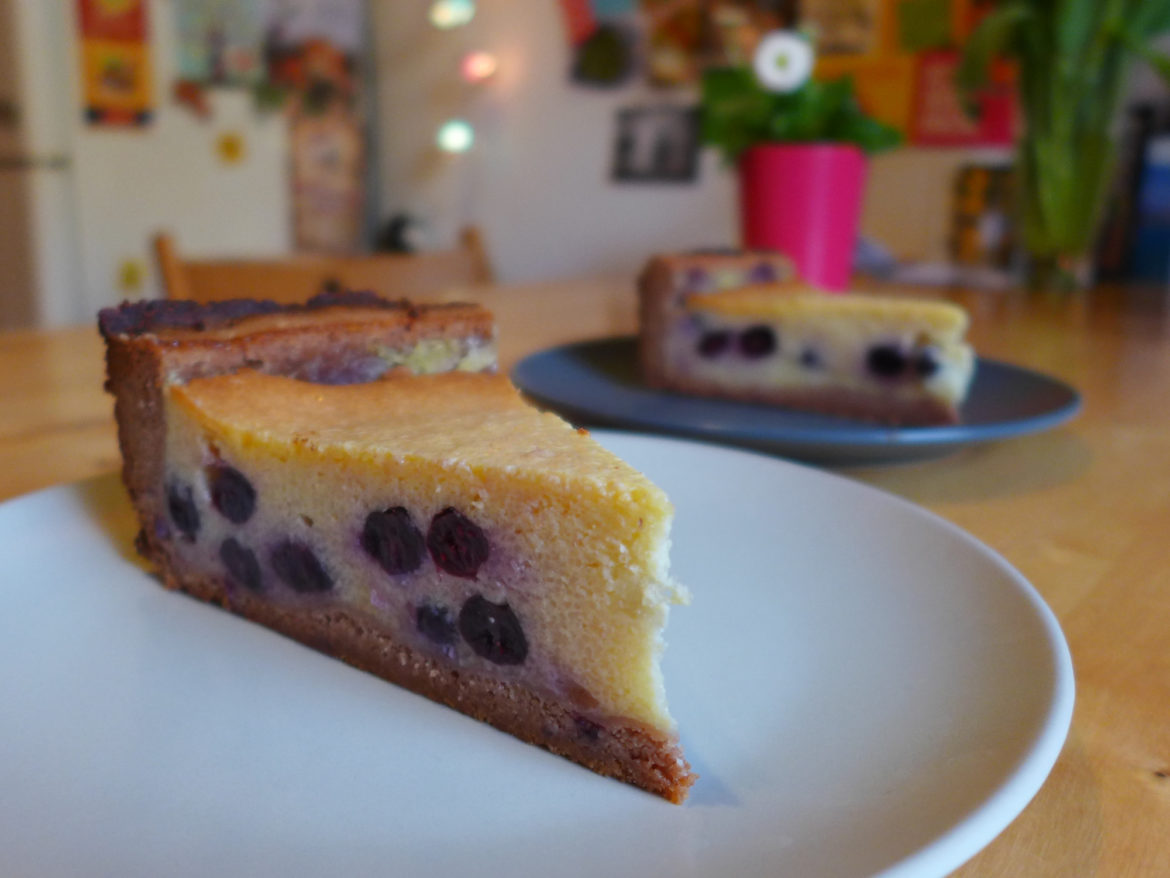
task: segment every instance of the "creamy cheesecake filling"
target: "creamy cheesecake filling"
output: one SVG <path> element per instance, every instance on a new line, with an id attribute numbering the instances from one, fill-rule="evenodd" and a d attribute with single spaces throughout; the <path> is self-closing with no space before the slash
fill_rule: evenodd
<path id="1" fill-rule="evenodd" d="M 664 343 L 669 368 L 675 375 L 739 391 L 765 391 L 778 387 L 839 388 L 896 397 L 930 396 L 951 404 L 962 399 L 971 381 L 974 361 L 969 345 L 925 332 L 922 326 L 805 319 L 766 318 L 695 311 L 680 318 Z"/>
<path id="2" fill-rule="evenodd" d="M 571 702 L 592 718 L 619 717 L 672 733 L 659 664 L 668 605 L 686 599 L 667 571 L 670 507 L 656 489 L 562 423 L 522 406 L 494 426 L 482 411 L 444 422 L 445 436 L 427 436 L 440 427 L 422 423 L 415 438 L 432 448 L 419 455 L 381 438 L 408 401 L 385 389 L 394 379 L 359 387 L 324 387 L 246 371 L 167 388 L 165 467 L 173 551 L 183 563 L 223 579 L 227 586 L 290 606 L 337 605 L 372 619 L 392 638 L 462 669 L 514 681 Z M 366 533 L 371 515 L 393 534 L 380 556 Z M 580 454 L 588 442 L 589 473 L 565 465 L 568 445 Z M 478 457 L 458 453 L 458 436 L 470 433 L 485 452 Z M 363 405 L 327 401 L 360 393 Z M 337 423 L 341 411 L 359 412 L 356 422 Z M 465 376 L 468 381 L 503 382 L 490 376 Z"/>

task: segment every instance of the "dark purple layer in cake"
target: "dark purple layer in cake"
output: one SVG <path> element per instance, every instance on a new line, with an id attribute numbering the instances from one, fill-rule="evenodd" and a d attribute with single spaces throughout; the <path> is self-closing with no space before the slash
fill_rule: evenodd
<path id="1" fill-rule="evenodd" d="M 103 337 L 139 335 L 157 330 L 174 329 L 202 330 L 227 326 L 250 317 L 275 313 L 298 313 L 333 307 L 371 308 L 408 311 L 413 316 L 419 308 L 406 300 L 389 300 L 367 291 L 331 291 L 318 294 L 303 304 L 280 304 L 271 300 L 237 299 L 201 303 L 188 300 L 147 300 L 122 303 L 116 307 L 102 309 L 98 315 L 99 328 Z M 427 306 L 430 310 L 459 306 L 452 303 Z"/>

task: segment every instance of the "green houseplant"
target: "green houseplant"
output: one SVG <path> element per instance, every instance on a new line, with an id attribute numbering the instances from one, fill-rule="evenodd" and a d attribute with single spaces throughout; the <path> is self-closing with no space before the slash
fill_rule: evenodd
<path id="1" fill-rule="evenodd" d="M 866 115 L 857 103 L 851 78 L 823 82 L 812 77 L 813 55 L 811 44 L 802 34 L 776 30 L 762 38 L 751 66 L 716 67 L 705 70 L 701 85 L 701 141 L 716 148 L 738 171 L 741 238 L 742 247 L 780 250 L 793 259 L 803 278 L 827 289 L 843 289 L 849 284 L 866 173 L 866 156 L 899 144 L 900 132 Z"/>
<path id="2" fill-rule="evenodd" d="M 1015 60 L 1025 129 L 1017 146 L 1022 239 L 1028 252 L 1029 278 L 1032 286 L 1068 289 L 1086 285 L 1091 279 L 1092 256 L 1104 200 L 1115 166 L 1115 126 L 1133 62 L 1143 58 L 1170 82 L 1170 58 L 1156 50 L 1154 39 L 1170 31 L 1170 0 L 1001 0 L 977 27 L 966 45 L 957 77 L 959 88 L 972 103 L 987 80 L 989 66 L 998 56 Z"/>

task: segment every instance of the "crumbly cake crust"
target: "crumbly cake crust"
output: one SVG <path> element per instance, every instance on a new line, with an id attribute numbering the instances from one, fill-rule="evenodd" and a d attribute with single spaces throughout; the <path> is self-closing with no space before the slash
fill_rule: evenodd
<path id="1" fill-rule="evenodd" d="M 342 608 L 295 610 L 275 605 L 241 592 L 230 594 L 221 581 L 174 572 L 173 566 L 156 553 L 152 556 L 162 569 L 167 586 L 220 606 L 332 657 L 461 712 L 608 777 L 635 785 L 677 804 L 682 802 L 696 779 L 677 742 L 656 734 L 652 729 L 627 721 L 602 725 L 589 722 L 567 708 L 524 687 L 441 664 L 406 645 L 386 637 L 359 615 Z"/>

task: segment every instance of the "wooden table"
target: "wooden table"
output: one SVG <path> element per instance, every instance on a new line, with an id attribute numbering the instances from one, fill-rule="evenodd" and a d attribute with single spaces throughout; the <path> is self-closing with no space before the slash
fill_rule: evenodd
<path id="1" fill-rule="evenodd" d="M 1077 297 L 1043 297 L 1019 293 L 955 293 L 972 314 L 972 337 L 981 354 L 1050 373 L 1073 384 L 1084 394 L 1084 413 L 1071 425 L 1038 435 L 989 444 L 929 462 L 846 470 L 847 475 L 908 498 L 947 518 L 1000 552 L 1036 586 L 1058 617 L 1070 644 L 1077 675 L 1077 703 L 1070 737 L 1048 781 L 1023 814 L 996 840 L 956 874 L 964 876 L 1150 876 L 1170 874 L 1170 307 L 1164 294 L 1101 290 Z M 94 328 L 0 334 L 0 499 L 116 469 L 118 458 L 109 399 L 102 393 L 102 348 Z M 501 361 L 506 368 L 527 352 L 566 341 L 631 332 L 636 323 L 630 282 L 598 281 L 464 291 L 494 308 L 501 328 Z"/>

